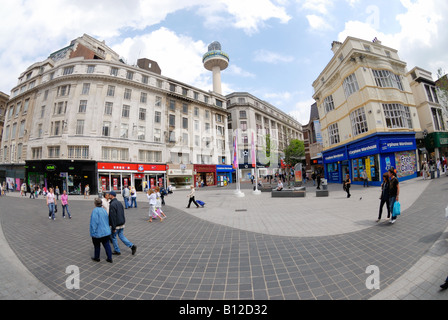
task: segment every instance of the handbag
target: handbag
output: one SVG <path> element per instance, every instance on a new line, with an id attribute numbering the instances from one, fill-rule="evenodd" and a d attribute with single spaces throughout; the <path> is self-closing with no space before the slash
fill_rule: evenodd
<path id="1" fill-rule="evenodd" d="M 401 211 L 400 213 L 401 209 L 401 206 L 399 202 L 400 201 L 396 201 L 394 204 L 393 209 L 393 215 L 394 217 L 400 215 Z"/>

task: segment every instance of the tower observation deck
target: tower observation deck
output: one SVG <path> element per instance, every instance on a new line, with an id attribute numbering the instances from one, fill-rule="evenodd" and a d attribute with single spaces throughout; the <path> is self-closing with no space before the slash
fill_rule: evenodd
<path id="1" fill-rule="evenodd" d="M 219 42 L 215 41 L 208 46 L 208 51 L 203 57 L 203 61 L 204 67 L 208 70 L 213 72 L 213 91 L 219 94 L 222 94 L 221 83 L 221 71 L 227 69 L 229 62 L 229 57 L 226 53 L 221 50 L 221 45 Z"/>

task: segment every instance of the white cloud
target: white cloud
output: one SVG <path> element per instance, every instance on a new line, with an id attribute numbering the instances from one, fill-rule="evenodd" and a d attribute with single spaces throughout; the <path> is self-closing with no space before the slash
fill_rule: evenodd
<path id="1" fill-rule="evenodd" d="M 446 44 L 448 43 L 448 34 L 445 30 L 448 22 L 448 3 L 444 0 L 418 0 L 414 1 L 406 0 L 400 0 L 406 11 L 396 17 L 401 27 L 399 31 L 395 33 L 386 33 L 376 29 L 374 24 L 358 21 L 349 21 L 345 23 L 345 28 L 338 36 L 338 41 L 344 41 L 347 36 L 353 36 L 367 40 L 371 40 L 376 37 L 383 42 L 381 44 L 397 49 L 401 59 L 408 63 L 408 69 L 418 66 L 433 72 L 433 76 L 437 69 L 441 67 L 447 69 L 448 65 L 448 52 Z"/>
<path id="2" fill-rule="evenodd" d="M 293 58 L 295 57 L 291 56 L 284 55 L 266 50 L 259 50 L 254 53 L 254 60 L 260 62 L 264 62 L 274 64 L 287 62 L 291 62 L 295 59 Z"/>
<path id="3" fill-rule="evenodd" d="M 311 98 L 306 100 L 297 102 L 295 105 L 293 110 L 288 112 L 289 116 L 290 115 L 298 121 L 303 125 L 309 124 L 308 123 L 310 119 L 311 106 L 315 103 L 314 99 Z"/>
<path id="4" fill-rule="evenodd" d="M 326 21 L 324 18 L 316 15 L 307 15 L 306 17 L 309 23 L 310 27 L 312 31 L 322 31 L 331 30 L 332 28 Z"/>
<path id="5" fill-rule="evenodd" d="M 322 15 L 326 15 L 329 13 L 329 9 L 333 6 L 334 1 L 330 0 L 305 0 L 303 1 L 299 1 L 299 4 L 301 4 L 301 8 L 307 10 L 311 11 L 316 12 Z"/>
<path id="6" fill-rule="evenodd" d="M 120 42 L 126 45 L 122 35 L 131 33 L 136 34 L 142 33 L 146 28 L 163 22 L 168 14 L 185 9 L 196 9 L 191 11 L 207 23 L 218 23 L 220 27 L 231 27 L 241 29 L 250 34 L 257 32 L 270 19 L 276 19 L 283 23 L 288 22 L 290 18 L 280 2 L 275 3 L 268 0 L 251 0 L 247 1 L 233 0 L 218 0 L 214 2 L 208 2 L 201 0 L 180 1 L 176 0 L 131 0 L 127 1 L 115 0 L 100 0 L 96 1 L 80 0 L 75 1 L 65 0 L 10 0 L 2 1 L 0 13 L 0 71 L 11 76 L 0 78 L 0 91 L 9 92 L 11 88 L 15 86 L 17 77 L 32 63 L 43 60 L 51 53 L 67 45 L 74 39 L 86 33 L 100 40 L 105 40 L 107 45 L 120 47 Z M 193 45 L 188 46 L 182 41 L 185 37 L 179 36 L 170 38 L 174 41 L 181 40 L 179 47 L 183 48 L 187 47 L 196 52 Z M 137 36 L 134 41 L 128 40 L 137 49 L 142 46 Z M 164 59 L 160 59 L 163 70 L 169 70 L 171 63 L 163 63 Z M 126 52 L 117 51 L 131 61 L 135 58 Z M 189 67 L 178 68 L 177 73 L 183 75 L 188 72 L 180 69 L 192 70 Z M 158 46 L 164 46 L 165 39 L 159 39 Z M 202 74 L 198 74 L 195 78 L 201 78 Z M 195 45 L 196 39 L 190 39 Z M 214 21 L 207 20 L 210 16 Z"/>

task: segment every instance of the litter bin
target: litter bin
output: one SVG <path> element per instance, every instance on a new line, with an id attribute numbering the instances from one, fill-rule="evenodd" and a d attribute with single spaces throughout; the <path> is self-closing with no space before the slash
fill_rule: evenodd
<path id="1" fill-rule="evenodd" d="M 323 190 L 328 190 L 328 188 L 327 179 L 322 179 L 321 183 L 322 181 L 322 186 Z"/>

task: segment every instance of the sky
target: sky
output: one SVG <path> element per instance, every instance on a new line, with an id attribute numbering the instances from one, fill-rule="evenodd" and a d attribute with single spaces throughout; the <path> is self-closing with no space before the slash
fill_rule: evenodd
<path id="1" fill-rule="evenodd" d="M 0 0 L 0 91 L 9 94 L 20 76 L 33 63 L 43 61 L 52 53 L 70 44 L 71 40 L 86 34 L 104 42 L 121 56 L 126 63 L 134 65 L 139 58 L 147 58 L 157 61 L 164 76 L 180 81 L 206 91 L 212 90 L 212 74 L 203 67 L 202 58 L 211 42 L 218 41 L 230 58 L 229 67 L 221 73 L 223 95 L 235 92 L 247 92 L 289 114 L 304 125 L 309 122 L 310 108 L 314 101 L 312 84 L 332 58 L 331 45 L 333 41 L 343 42 L 348 35 L 370 41 L 376 37 L 382 44 L 398 50 L 399 57 L 407 63 L 408 71 L 417 66 L 432 72 L 435 81 L 439 70 L 448 71 L 448 0 L 380 0 L 374 1 L 352 0 L 169 0 L 75 0 Z"/>

